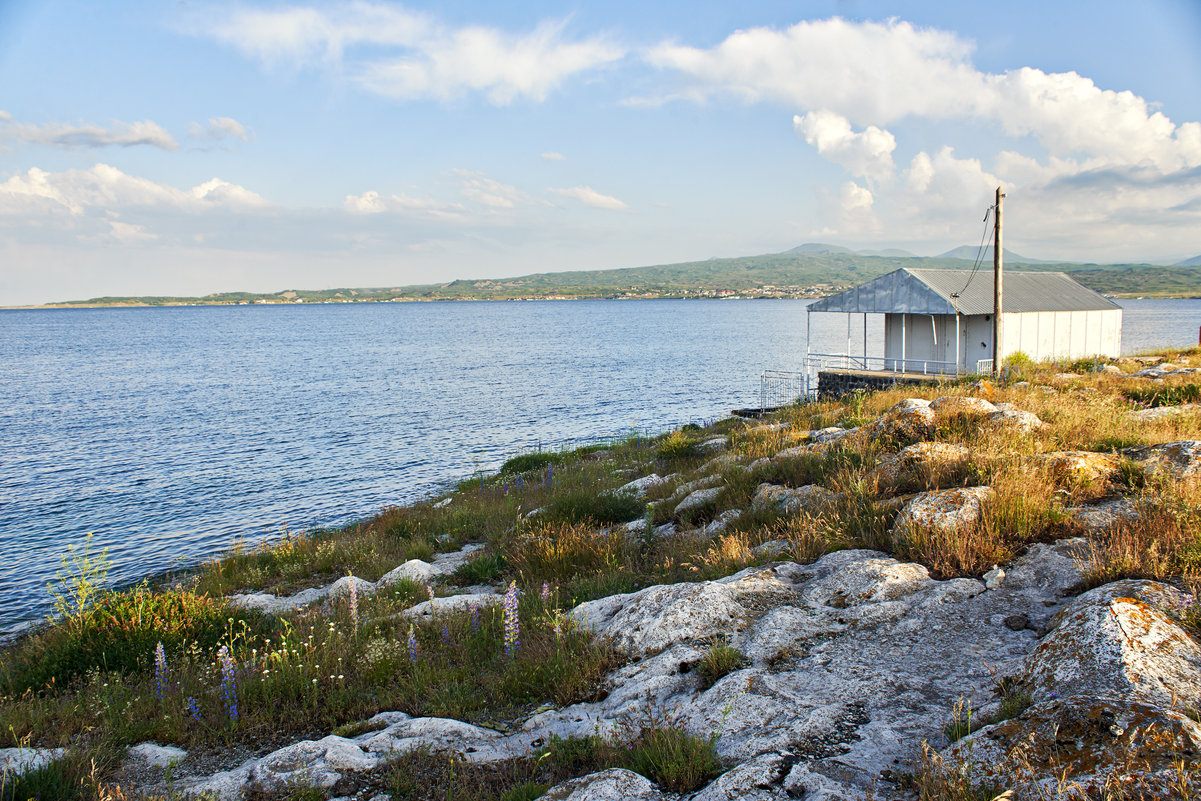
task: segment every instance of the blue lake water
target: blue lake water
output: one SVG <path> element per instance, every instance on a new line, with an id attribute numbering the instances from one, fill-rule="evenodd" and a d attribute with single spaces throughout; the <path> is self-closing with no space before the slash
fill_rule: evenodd
<path id="1" fill-rule="evenodd" d="M 628 301 L 425 303 L 0 311 L 0 629 L 43 616 L 51 609 L 47 590 L 65 547 L 93 531 L 95 546 L 108 548 L 115 581 L 127 581 L 220 554 L 234 543 L 352 521 L 389 504 L 405 504 L 522 451 L 593 441 L 722 417 L 735 407 L 758 405 L 758 376 L 765 368 L 798 370 L 805 351 L 805 304 L 797 301 Z M 1124 351 L 1197 343 L 1201 301 L 1125 301 Z M 846 318 L 823 314 L 813 327 L 814 351 L 836 352 L 846 347 Z M 880 349 L 881 325 L 872 322 L 868 350 Z"/>

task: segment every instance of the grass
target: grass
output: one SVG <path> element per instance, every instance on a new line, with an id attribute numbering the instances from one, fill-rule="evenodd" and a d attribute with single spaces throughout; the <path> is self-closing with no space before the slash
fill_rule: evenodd
<path id="1" fill-rule="evenodd" d="M 841 548 L 870 548 L 924 564 L 936 577 L 973 576 L 1011 560 L 1030 544 L 1083 533 L 1065 511 L 1075 504 L 1125 496 L 1145 511 L 1139 521 L 1089 536 L 1088 585 L 1137 576 L 1201 587 L 1201 483 L 1154 475 L 1125 458 L 1106 479 L 1083 483 L 1056 477 L 1034 459 L 1062 449 L 1113 453 L 1127 446 L 1201 438 L 1196 415 L 1135 423 L 1128 416 L 1138 379 L 1092 372 L 1065 383 L 1053 377 L 1064 366 L 1026 363 L 993 389 L 993 398 L 1035 413 L 1049 426 L 1028 433 L 993 429 L 978 415 L 942 415 L 933 440 L 966 447 L 970 457 L 947 466 L 914 468 L 892 487 L 883 485 L 872 472 L 902 444 L 848 437 L 835 446 L 775 460 L 778 451 L 805 444 L 807 430 L 870 422 L 904 397 L 971 392 L 967 386 L 897 389 L 787 408 L 773 421 L 787 425 L 768 429 L 733 420 L 568 453 L 532 453 L 510 459 L 498 473 L 464 480 L 440 502 L 389 508 L 361 523 L 241 549 L 166 587 L 102 591 L 104 559 L 84 551 L 67 555 L 59 620 L 0 653 L 0 745 L 74 746 L 73 759 L 5 786 L 0 801 L 19 797 L 40 781 L 42 797 L 122 798 L 108 785 L 119 747 L 146 739 L 209 751 L 232 748 L 259 751 L 333 731 L 358 733 L 364 720 L 385 709 L 512 726 L 542 704 L 560 705 L 597 697 L 622 656 L 564 622 L 564 613 L 580 602 L 658 584 L 715 579 L 779 557 L 808 563 Z M 435 753 L 413 752 L 373 780 L 397 799 L 533 799 L 555 783 L 609 766 L 640 771 L 673 792 L 691 792 L 720 771 L 710 738 L 687 733 L 669 721 L 648 719 L 613 739 L 554 740 L 531 757 L 478 766 Z M 427 588 L 407 581 L 358 600 L 353 614 L 346 598 L 276 617 L 230 609 L 221 596 L 252 590 L 286 594 L 352 574 L 373 581 L 407 559 L 431 560 L 468 542 L 486 546 L 453 573 Z M 891 530 L 905 492 L 985 484 L 995 489 L 978 526 L 951 536 Z M 460 585 L 518 585 L 520 644 L 515 657 L 506 653 L 500 607 L 449 613 L 418 622 L 402 614 L 429 594 Z M 991 790 L 931 755 L 915 775 L 918 796 L 931 799 L 970 799 Z M 794 487 L 817 484 L 837 493 L 832 507 L 791 513 L 750 507 L 763 482 Z M 697 669 L 701 690 L 742 666 L 742 654 L 723 642 L 714 642 Z M 684 483 L 719 474 L 718 496 L 692 515 L 677 515 L 670 500 Z M 652 471 L 671 478 L 639 498 L 612 490 Z M 717 432 L 731 437 L 731 458 L 716 462 L 698 444 Z M 622 523 L 640 519 L 678 524 L 674 534 L 624 530 Z M 702 526 L 729 509 L 743 512 L 725 531 L 709 536 Z M 1174 612 L 1185 625 L 1201 631 L 1201 603 Z M 755 547 L 772 539 L 788 542 L 784 556 L 755 556 Z M 1186 398 L 1199 385 L 1175 380 L 1156 387 Z M 1002 694 L 1002 715 L 1021 712 L 1021 693 Z M 1197 349 L 1172 356 L 1178 364 L 1201 357 Z M 162 642 L 166 668 L 155 665 L 155 648 Z M 1058 395 L 1035 388 L 1057 382 Z"/>

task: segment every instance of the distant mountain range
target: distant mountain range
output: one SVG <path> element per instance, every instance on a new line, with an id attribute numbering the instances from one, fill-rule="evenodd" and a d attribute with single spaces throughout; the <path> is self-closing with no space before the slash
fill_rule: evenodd
<path id="1" fill-rule="evenodd" d="M 902 249 L 857 250 L 835 245 L 809 242 L 781 253 L 618 269 L 537 273 L 508 278 L 455 280 L 447 283 L 388 287 L 315 290 L 296 289 L 270 293 L 227 292 L 200 297 L 105 297 L 47 305 L 56 306 L 127 306 L 265 304 L 408 301 L 567 299 L 611 298 L 618 299 L 679 298 L 800 298 L 827 295 L 903 267 L 943 269 L 969 269 L 979 250 L 967 245 L 934 257 L 920 257 Z M 1006 265 L 1013 270 L 1048 269 L 1067 272 L 1083 284 L 1101 293 L 1122 297 L 1201 297 L 1201 256 L 1170 266 L 1143 264 L 1090 264 L 1033 260 L 1005 250 Z M 991 270 L 992 252 L 987 249 L 981 257 L 982 269 Z"/>

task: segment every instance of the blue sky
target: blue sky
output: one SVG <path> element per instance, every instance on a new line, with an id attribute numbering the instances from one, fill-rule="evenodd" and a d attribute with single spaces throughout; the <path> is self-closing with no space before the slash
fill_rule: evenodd
<path id="1" fill-rule="evenodd" d="M 403 285 L 557 270 L 619 267 L 779 251 L 807 241 L 908 249 L 923 255 L 974 242 L 995 185 L 1007 190 L 1007 246 L 1028 256 L 1093 261 L 1175 261 L 1201 253 L 1201 8 L 1197 0 L 977 4 L 960 2 L 526 3 L 108 3 L 0 0 L 0 306 L 107 295 Z"/>

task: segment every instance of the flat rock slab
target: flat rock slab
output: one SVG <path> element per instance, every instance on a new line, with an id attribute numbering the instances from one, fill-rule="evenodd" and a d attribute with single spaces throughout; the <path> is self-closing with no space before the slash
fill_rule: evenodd
<path id="1" fill-rule="evenodd" d="M 819 485 L 810 485 L 794 488 L 765 483 L 759 485 L 752 501 L 752 507 L 758 509 L 773 508 L 781 512 L 790 513 L 810 509 L 819 509 L 829 506 L 838 496 L 828 489 Z"/>
<path id="2" fill-rule="evenodd" d="M 566 782 L 553 788 L 541 797 L 545 801 L 660 801 L 666 797 L 658 792 L 654 784 L 642 776 L 629 770 L 615 768 Z"/>
<path id="3" fill-rule="evenodd" d="M 0 773 L 6 774 L 10 776 L 18 776 L 44 767 L 65 754 L 65 749 L 59 748 L 0 748 Z"/>
<path id="4" fill-rule="evenodd" d="M 983 398 L 968 396 L 942 396 L 931 401 L 930 407 L 939 417 L 964 414 L 985 415 L 993 414 L 998 411 L 997 407 L 991 402 Z"/>
<path id="5" fill-rule="evenodd" d="M 1117 474 L 1120 464 L 1119 458 L 1115 454 L 1084 451 L 1063 451 L 1040 454 L 1030 457 L 1033 463 L 1048 470 L 1054 480 L 1064 484 L 1090 483 L 1108 481 Z"/>
<path id="6" fill-rule="evenodd" d="M 1201 476 L 1201 441 L 1179 441 L 1132 448 L 1123 451 L 1123 455 L 1138 461 L 1148 472 L 1165 474 L 1177 478 L 1189 478 Z"/>
<path id="7" fill-rule="evenodd" d="M 996 495 L 991 487 L 983 487 L 959 488 L 918 493 L 903 507 L 894 524 L 893 531 L 898 534 L 917 529 L 948 535 L 972 529 L 980 521 L 984 505 Z"/>

